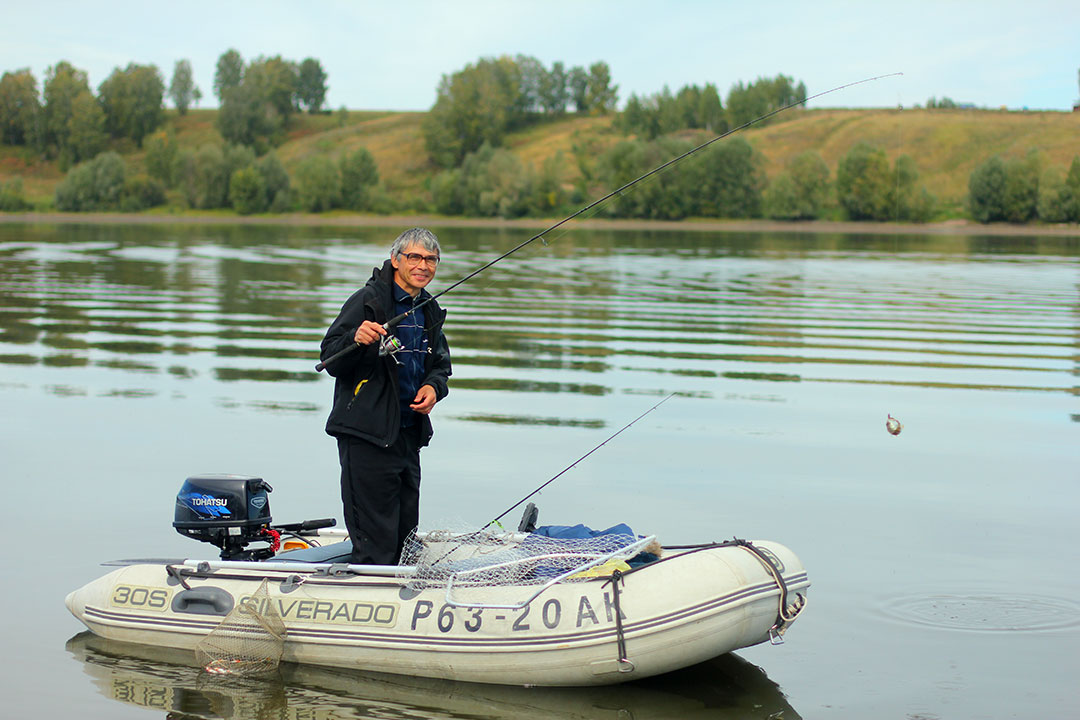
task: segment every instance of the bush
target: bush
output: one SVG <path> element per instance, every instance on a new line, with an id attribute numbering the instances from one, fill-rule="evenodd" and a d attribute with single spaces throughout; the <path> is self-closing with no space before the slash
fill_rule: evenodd
<path id="1" fill-rule="evenodd" d="M 893 204 L 890 200 L 891 180 L 888 162 L 885 152 L 864 141 L 860 141 L 854 145 L 840 161 L 837 172 L 837 195 L 839 203 L 851 220 L 890 220 Z"/>
<path id="2" fill-rule="evenodd" d="M 170 131 L 160 131 L 152 134 L 144 141 L 146 167 L 150 176 L 157 179 L 167 187 L 173 187 L 177 182 L 180 158 L 178 145 L 174 134 Z"/>
<path id="3" fill-rule="evenodd" d="M 341 187 L 341 203 L 342 207 L 353 210 L 369 210 L 372 203 L 372 190 L 377 184 L 379 180 L 378 168 L 370 152 L 363 147 L 356 151 L 343 157 L 340 163 Z"/>
<path id="4" fill-rule="evenodd" d="M 126 212 L 135 212 L 165 204 L 166 199 L 164 187 L 159 181 L 144 174 L 126 178 L 120 203 L 120 209 Z"/>
<path id="5" fill-rule="evenodd" d="M 305 159 L 297 169 L 296 176 L 300 206 L 308 212 L 324 212 L 334 207 L 340 202 L 341 179 L 337 166 L 326 156 L 315 156 Z"/>
<path id="6" fill-rule="evenodd" d="M 31 208 L 30 203 L 26 201 L 23 189 L 23 182 L 21 178 L 14 178 L 0 186 L 0 212 L 20 212 Z"/>
<path id="7" fill-rule="evenodd" d="M 997 222 L 1024 223 L 1036 218 L 1038 211 L 1040 162 L 1038 155 L 1033 152 L 1024 159 L 1005 162 L 1000 156 L 990 158 L 975 169 L 969 179 L 969 204 L 973 219 L 981 223 Z"/>
<path id="8" fill-rule="evenodd" d="M 263 179 L 267 200 L 267 211 L 278 213 L 288 211 L 291 201 L 290 180 L 288 173 L 275 153 L 270 152 L 258 160 L 254 166 Z"/>
<path id="9" fill-rule="evenodd" d="M 229 187 L 229 196 L 231 205 L 236 212 L 242 215 L 264 212 L 269 206 L 265 182 L 261 174 L 253 167 L 246 167 L 236 170 L 231 177 Z"/>
<path id="10" fill-rule="evenodd" d="M 1037 211 L 1040 220 L 1049 223 L 1061 223 L 1069 221 L 1070 194 L 1065 182 L 1065 178 L 1060 168 L 1053 167 L 1046 170 L 1040 179 Z"/>
<path id="11" fill-rule="evenodd" d="M 1040 160 L 1036 151 L 1031 151 L 1025 159 L 1012 161 L 1007 164 L 1007 175 L 1003 201 L 1005 220 L 1011 223 L 1026 223 L 1037 218 L 1039 188 Z"/>
<path id="12" fill-rule="evenodd" d="M 829 169 L 823 158 L 810 150 L 796 157 L 787 170 L 776 177 L 766 190 L 764 197 L 765 214 L 770 218 L 794 220 L 803 219 L 815 219 L 821 216 L 828 195 L 829 183 Z"/>
<path id="13" fill-rule="evenodd" d="M 969 178 L 969 208 L 973 218 L 979 223 L 987 223 L 1005 220 L 1004 201 L 1007 172 L 1004 160 L 999 156 L 994 156 L 976 167 Z"/>
<path id="14" fill-rule="evenodd" d="M 699 194 L 701 201 L 701 214 L 729 218 L 761 217 L 762 199 L 765 180 L 760 156 L 744 138 L 736 137 L 706 151 Z"/>
<path id="15" fill-rule="evenodd" d="M 123 196 L 125 184 L 126 167 L 122 158 L 117 153 L 109 151 L 101 154 L 89 161 L 74 167 L 57 186 L 55 193 L 56 205 L 59 210 L 73 212 L 118 209 Z"/>

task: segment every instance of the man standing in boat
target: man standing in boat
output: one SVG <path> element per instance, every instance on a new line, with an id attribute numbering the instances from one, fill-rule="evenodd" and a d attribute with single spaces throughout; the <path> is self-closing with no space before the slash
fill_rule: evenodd
<path id="1" fill-rule="evenodd" d="M 425 228 L 412 228 L 402 233 L 392 245 L 389 259 L 373 271 L 365 286 L 349 297 L 321 343 L 322 362 L 354 344 L 356 349 L 325 365 L 329 374 L 335 377 L 334 403 L 325 430 L 338 440 L 344 520 L 353 545 L 351 563 L 396 565 L 407 537 L 417 527 L 419 514 L 420 449 L 428 444 L 433 432 L 429 415 L 436 403 L 447 395 L 451 365 L 448 345 L 442 330 L 446 314 L 425 289 L 436 273 L 441 251 L 436 235 Z M 387 332 L 384 323 L 405 313 L 410 313 Z"/>

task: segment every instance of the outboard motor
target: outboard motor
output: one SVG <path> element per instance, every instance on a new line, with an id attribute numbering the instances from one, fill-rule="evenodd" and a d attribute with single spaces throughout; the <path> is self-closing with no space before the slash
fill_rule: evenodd
<path id="1" fill-rule="evenodd" d="M 179 533 L 214 545 L 221 549 L 221 560 L 259 560 L 272 557 L 275 552 L 269 548 L 250 550 L 246 549 L 251 542 L 270 541 L 273 533 L 269 532 L 271 520 L 268 493 L 272 491 L 272 487 L 261 478 L 239 475 L 209 474 L 188 477 L 177 496 L 173 526 Z"/>

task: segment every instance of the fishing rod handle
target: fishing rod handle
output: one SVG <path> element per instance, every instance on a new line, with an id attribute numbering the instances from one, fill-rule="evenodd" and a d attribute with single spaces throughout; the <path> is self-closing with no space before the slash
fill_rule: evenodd
<path id="1" fill-rule="evenodd" d="M 355 343 L 346 347 L 329 357 L 324 361 L 319 362 L 315 367 L 316 372 L 321 372 L 329 365 L 335 362 L 341 358 L 353 352 L 358 348 L 361 347 L 360 343 Z"/>
<path id="2" fill-rule="evenodd" d="M 363 346 L 359 343 L 355 343 L 344 348 L 340 351 L 329 357 L 324 361 L 319 362 L 315 367 L 316 372 L 322 372 L 327 366 L 352 353 L 358 348 Z M 395 317 L 383 324 L 382 327 L 389 332 L 409 314 L 406 312 Z"/>

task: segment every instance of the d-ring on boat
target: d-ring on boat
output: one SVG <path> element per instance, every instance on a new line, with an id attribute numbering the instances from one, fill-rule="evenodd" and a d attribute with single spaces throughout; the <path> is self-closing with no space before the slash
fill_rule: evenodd
<path id="1" fill-rule="evenodd" d="M 119 641 L 194 650 L 238 610 L 274 621 L 263 624 L 282 642 L 281 659 L 287 661 L 483 683 L 561 686 L 613 684 L 687 667 L 737 649 L 768 641 L 777 643 L 804 606 L 810 580 L 792 551 L 775 542 L 738 540 L 691 546 L 661 546 L 654 537 L 638 537 L 624 527 L 578 540 L 559 540 L 560 528 L 534 528 L 528 510 L 517 533 L 430 533 L 418 535 L 405 554 L 415 562 L 396 566 L 349 565 L 347 535 L 327 520 L 272 526 L 265 480 L 248 476 L 206 475 L 188 478 L 178 496 L 174 524 L 178 532 L 219 546 L 222 560 L 156 559 L 113 561 L 118 567 L 67 596 L 70 611 L 98 636 Z M 276 553 L 281 538 L 296 549 Z M 269 547 L 248 548 L 261 540 Z"/>

